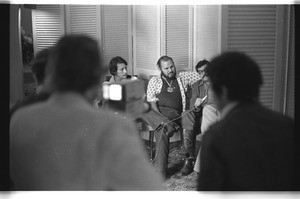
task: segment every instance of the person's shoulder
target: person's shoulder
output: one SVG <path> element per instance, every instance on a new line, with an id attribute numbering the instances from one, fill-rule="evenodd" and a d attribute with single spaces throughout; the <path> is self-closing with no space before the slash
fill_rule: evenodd
<path id="1" fill-rule="evenodd" d="M 197 72 L 193 71 L 182 71 L 178 73 L 179 78 L 180 77 L 184 76 L 188 76 L 197 75 L 198 77 L 199 74 Z"/>
<path id="2" fill-rule="evenodd" d="M 153 84 L 158 82 L 161 81 L 161 77 L 158 75 L 152 75 L 154 76 L 150 76 L 149 79 L 149 84 Z"/>
<path id="3" fill-rule="evenodd" d="M 24 105 L 23 105 L 18 108 L 12 113 L 11 112 L 10 119 L 11 123 L 14 123 L 15 121 L 22 122 L 26 123 L 28 120 L 34 121 L 36 119 L 34 118 L 39 118 L 41 113 L 40 111 L 41 109 L 41 105 L 45 102 L 43 101 L 38 101 L 40 102 L 31 103 Z"/>
<path id="4" fill-rule="evenodd" d="M 160 75 L 150 75 L 149 78 L 149 80 L 153 79 L 151 80 L 156 80 L 161 79 Z"/>
<path id="5" fill-rule="evenodd" d="M 16 102 L 16 104 L 12 107 L 11 112 L 13 112 L 19 108 L 20 108 L 27 105 L 31 104 L 35 99 L 37 94 L 35 93 L 30 95 L 29 95 Z"/>
<path id="6" fill-rule="evenodd" d="M 199 80 L 198 80 L 190 86 L 193 88 L 191 89 L 196 88 L 201 85 L 203 84 L 203 80 L 201 79 Z"/>
<path id="7" fill-rule="evenodd" d="M 225 122 L 221 120 L 219 121 L 218 121 L 210 126 L 208 130 L 205 134 L 209 134 L 214 136 L 218 134 L 220 132 L 224 132 L 225 129 L 224 128 L 226 127 L 226 123 L 223 123 Z M 209 131 L 212 133 L 207 133 Z"/>
<path id="8" fill-rule="evenodd" d="M 213 145 L 217 142 L 217 143 L 220 142 L 220 141 L 225 134 L 226 136 L 226 133 L 224 127 L 227 126 L 223 124 L 222 121 L 218 121 L 210 126 L 208 130 L 203 134 L 202 138 L 202 142 L 205 143 L 206 146 Z"/>
<path id="9" fill-rule="evenodd" d="M 250 126 L 258 128 L 259 127 L 264 128 L 267 126 L 269 128 L 279 132 L 284 128 L 288 129 L 292 131 L 294 124 L 293 120 L 289 117 L 271 109 L 265 106 L 258 102 L 252 103 L 240 103 L 229 112 L 223 120 L 225 124 L 231 128 L 239 129 L 243 129 L 243 131 L 247 131 L 247 128 L 244 129 L 244 126 Z"/>
<path id="10" fill-rule="evenodd" d="M 177 76 L 177 78 L 181 79 L 184 82 L 191 84 L 191 85 L 195 83 L 196 81 L 201 79 L 201 77 L 197 72 L 191 71 L 193 72 L 187 71 L 181 71 L 183 72 L 179 72 Z"/>
<path id="11" fill-rule="evenodd" d="M 279 112 L 272 110 L 271 109 L 266 107 L 262 105 L 259 106 L 259 107 L 261 110 L 261 114 L 265 116 L 265 118 L 272 120 L 275 125 L 285 124 L 294 125 L 294 120 L 290 117 Z"/>
<path id="12" fill-rule="evenodd" d="M 115 83 L 114 78 L 114 76 L 110 76 L 110 78 L 106 78 L 108 79 L 104 82 L 111 83 Z"/>

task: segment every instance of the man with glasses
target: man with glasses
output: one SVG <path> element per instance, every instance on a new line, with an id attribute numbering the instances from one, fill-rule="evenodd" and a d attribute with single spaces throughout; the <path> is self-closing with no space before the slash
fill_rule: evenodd
<path id="1" fill-rule="evenodd" d="M 195 148 L 196 136 L 203 133 L 207 130 L 210 125 L 219 120 L 219 112 L 215 104 L 214 96 L 211 91 L 210 86 L 209 79 L 206 72 L 206 68 L 209 63 L 206 59 L 199 61 L 195 68 L 198 74 L 200 75 L 201 79 L 199 80 L 191 86 L 191 97 L 189 103 L 189 108 L 183 118 L 184 124 L 193 124 L 186 127 L 185 131 L 190 132 L 193 136 L 188 139 L 184 139 L 187 146 L 192 146 L 193 156 L 192 155 L 193 161 L 188 162 L 182 172 L 183 175 L 187 175 L 191 173 L 195 169 L 198 173 L 198 166 L 194 168 L 195 158 Z M 195 165 L 199 165 L 199 159 L 198 156 Z"/>
<path id="2" fill-rule="evenodd" d="M 127 66 L 128 65 L 126 61 L 126 60 L 119 56 L 116 56 L 111 59 L 109 63 L 109 70 L 112 76 L 108 81 L 110 83 L 119 83 L 125 80 L 132 79 L 137 79 L 135 78 L 137 77 L 128 75 Z"/>
<path id="3" fill-rule="evenodd" d="M 135 76 L 128 75 L 127 66 L 128 65 L 126 60 L 123 58 L 119 56 L 116 56 L 111 59 L 109 63 L 109 71 L 112 76 L 104 82 L 103 83 L 99 88 L 98 95 L 94 101 L 93 103 L 96 108 L 102 107 L 104 103 L 103 101 L 101 91 L 102 93 L 102 88 L 103 84 L 107 84 L 120 83 L 125 82 L 123 81 L 134 80 L 138 78 Z"/>
<path id="4" fill-rule="evenodd" d="M 198 73 L 202 76 L 202 79 L 197 82 L 192 86 L 192 90 L 191 105 L 195 106 L 190 108 L 195 108 L 196 111 L 202 110 L 201 132 L 202 134 L 207 130 L 210 125 L 219 119 L 219 113 L 217 105 L 216 105 L 214 96 L 212 92 L 209 78 L 207 74 L 206 69 L 209 64 L 208 60 L 203 60 L 198 62 L 197 66 L 196 64 L 196 69 Z"/>
<path id="5" fill-rule="evenodd" d="M 202 135 L 207 131 L 210 126 L 219 120 L 220 114 L 218 108 L 216 104 L 214 95 L 213 95 L 209 78 L 207 74 L 207 67 L 209 67 L 210 62 L 204 59 L 198 62 L 196 66 L 196 70 L 201 76 L 203 78 L 192 85 L 192 96 L 190 102 L 190 109 L 194 109 L 194 111 L 189 113 L 195 117 L 196 117 L 195 121 L 199 121 L 199 124 L 201 124 L 200 131 L 198 130 L 199 128 L 195 126 L 195 131 L 201 133 Z M 195 171 L 199 172 L 199 167 L 200 161 L 199 152 L 198 154 L 194 168 Z"/>

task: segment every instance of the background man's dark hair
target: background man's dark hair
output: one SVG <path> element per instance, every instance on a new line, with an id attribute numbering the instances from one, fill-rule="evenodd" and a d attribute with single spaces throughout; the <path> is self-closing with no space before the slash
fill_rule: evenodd
<path id="1" fill-rule="evenodd" d="M 104 74 L 104 70 L 101 57 L 100 49 L 98 45 L 97 41 L 90 37 L 85 35 L 67 35 L 62 37 L 55 46 L 53 50 L 52 56 L 50 57 L 49 68 L 47 65 L 47 74 L 49 74 L 51 79 L 51 83 L 56 91 L 73 91 L 77 92 L 82 93 L 94 86 L 100 84 L 101 78 Z"/>
<path id="2" fill-rule="evenodd" d="M 50 48 L 45 48 L 37 53 L 33 61 L 32 67 L 32 71 L 36 79 L 37 83 L 37 85 L 39 85 L 43 84 L 45 77 L 45 72 L 46 66 L 49 56 L 50 52 Z"/>
<path id="3" fill-rule="evenodd" d="M 207 69 L 208 75 L 212 83 L 212 87 L 216 94 L 219 95 L 221 91 L 222 86 L 226 87 L 228 91 L 228 95 L 229 99 L 233 100 L 242 101 L 251 101 L 259 98 L 259 94 L 260 86 L 262 85 L 263 81 L 259 66 L 255 61 L 245 54 L 241 52 L 226 52 L 216 57 L 212 60 Z"/>
<path id="4" fill-rule="evenodd" d="M 127 67 L 127 63 L 126 60 L 125 60 L 121 57 L 119 56 L 115 56 L 117 57 L 114 57 L 110 60 L 109 65 L 109 69 L 110 73 L 114 76 L 116 73 L 118 69 L 117 63 L 118 64 L 122 64 L 122 63 L 126 65 Z"/>
<path id="5" fill-rule="evenodd" d="M 205 59 L 204 59 L 200 61 L 199 61 L 196 66 L 195 68 L 197 72 L 198 70 L 198 69 L 205 65 L 211 63 Z M 205 71 L 206 73 L 206 68 Z"/>
<path id="6" fill-rule="evenodd" d="M 174 62 L 172 58 L 168 56 L 164 55 L 165 56 L 160 57 L 158 61 L 157 60 L 157 65 L 161 70 L 161 61 L 167 61 L 171 60 L 174 65 Z"/>

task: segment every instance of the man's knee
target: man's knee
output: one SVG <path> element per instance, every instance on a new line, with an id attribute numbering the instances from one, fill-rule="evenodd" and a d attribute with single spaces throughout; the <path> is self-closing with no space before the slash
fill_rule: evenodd
<path id="1" fill-rule="evenodd" d="M 189 130 L 193 130 L 196 125 L 200 122 L 200 119 L 199 114 L 196 113 L 192 111 L 189 112 L 187 111 L 183 113 L 182 124 L 182 128 L 185 129 Z"/>

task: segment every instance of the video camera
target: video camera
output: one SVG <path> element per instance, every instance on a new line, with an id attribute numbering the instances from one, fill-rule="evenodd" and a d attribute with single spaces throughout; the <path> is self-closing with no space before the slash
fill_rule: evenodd
<path id="1" fill-rule="evenodd" d="M 144 82 L 145 81 L 136 79 L 134 80 L 128 80 L 121 83 L 115 83 L 109 84 L 104 83 L 102 87 L 102 92 L 103 98 L 109 109 L 111 109 L 117 112 L 129 114 L 132 117 L 137 117 L 141 114 L 147 112 L 150 108 L 150 104 L 145 101 L 145 93 Z"/>

